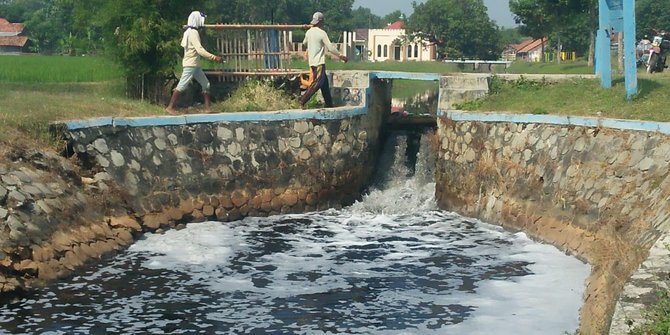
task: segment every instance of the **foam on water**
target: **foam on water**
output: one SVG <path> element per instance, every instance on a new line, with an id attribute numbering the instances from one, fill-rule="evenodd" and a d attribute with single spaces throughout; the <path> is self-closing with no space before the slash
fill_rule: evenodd
<path id="1" fill-rule="evenodd" d="M 525 234 L 508 232 L 498 227 L 438 210 L 433 197 L 435 185 L 419 171 L 413 173 L 396 164 L 400 159 L 396 158 L 384 190 L 371 190 L 364 200 L 346 209 L 266 218 L 251 218 L 229 223 L 209 222 L 189 224 L 186 229 L 169 231 L 163 234 L 148 234 L 120 255 L 76 277 L 0 309 L 0 332 L 62 334 L 78 333 L 265 334 L 562 334 L 576 330 L 589 266 L 549 246 L 533 242 Z"/>

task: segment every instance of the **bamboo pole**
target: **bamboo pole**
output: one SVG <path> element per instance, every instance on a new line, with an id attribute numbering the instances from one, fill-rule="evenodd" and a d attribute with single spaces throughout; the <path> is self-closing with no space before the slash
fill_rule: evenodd
<path id="1" fill-rule="evenodd" d="M 248 24 L 214 24 L 212 25 L 205 25 L 206 28 L 223 30 L 228 29 L 234 30 L 235 29 L 239 30 L 254 29 L 266 29 L 287 30 L 304 29 L 310 25 L 283 25 L 279 24 L 275 25 L 270 25 Z"/>

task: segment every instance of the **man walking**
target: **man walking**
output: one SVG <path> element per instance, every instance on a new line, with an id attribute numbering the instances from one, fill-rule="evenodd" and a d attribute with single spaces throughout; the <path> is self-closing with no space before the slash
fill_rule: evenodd
<path id="1" fill-rule="evenodd" d="M 320 89 L 322 93 L 326 107 L 333 107 L 333 103 L 328 80 L 326 73 L 325 58 L 326 50 L 342 61 L 347 62 L 348 58 L 340 53 L 331 43 L 326 32 L 322 29 L 324 22 L 324 15 L 320 12 L 315 12 L 313 16 L 310 29 L 306 32 L 303 44 L 307 45 L 308 60 L 313 80 L 304 93 L 300 98 L 300 106 L 304 109 L 305 105 L 316 92 Z"/>
<path id="2" fill-rule="evenodd" d="M 194 11 L 188 16 L 187 25 L 182 38 L 181 45 L 184 49 L 184 56 L 182 61 L 183 71 L 179 82 L 166 109 L 167 114 L 175 115 L 174 106 L 181 92 L 184 91 L 192 80 L 196 80 L 201 86 L 204 98 L 205 111 L 211 114 L 209 90 L 210 92 L 210 84 L 200 65 L 200 58 L 204 57 L 216 62 L 221 62 L 222 58 L 220 56 L 214 55 L 205 50 L 201 43 L 200 35 L 198 30 L 204 27 L 205 23 L 205 15 L 198 11 Z"/>

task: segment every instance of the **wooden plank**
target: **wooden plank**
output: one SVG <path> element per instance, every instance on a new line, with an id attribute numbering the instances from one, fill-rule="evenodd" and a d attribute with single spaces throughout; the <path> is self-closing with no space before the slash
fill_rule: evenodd
<path id="1" fill-rule="evenodd" d="M 233 30 L 240 30 L 257 29 L 261 30 L 265 29 L 290 30 L 305 29 L 307 25 L 283 25 L 279 24 L 275 25 L 270 25 L 248 24 L 216 24 L 210 25 L 208 24 L 204 27 L 208 28 L 220 30 L 224 30 L 228 29 Z"/>

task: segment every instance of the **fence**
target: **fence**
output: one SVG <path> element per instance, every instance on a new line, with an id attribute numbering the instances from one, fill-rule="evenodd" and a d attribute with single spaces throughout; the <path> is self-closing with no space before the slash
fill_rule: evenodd
<path id="1" fill-rule="evenodd" d="M 569 52 L 563 51 L 560 53 L 561 61 L 576 61 L 577 57 L 576 52 L 572 51 L 573 52 Z M 556 52 L 545 52 L 544 55 L 544 61 L 547 62 L 552 62 L 556 60 Z"/>
<path id="2" fill-rule="evenodd" d="M 291 63 L 291 56 L 295 53 L 292 41 L 292 31 L 302 29 L 303 25 L 252 25 L 230 24 L 205 25 L 211 30 L 216 30 L 216 53 L 222 57 L 223 62 L 212 69 L 207 69 L 206 73 L 211 76 L 218 76 L 222 81 L 239 80 L 249 76 L 262 77 L 271 77 L 297 74 L 304 71 L 289 68 Z"/>

